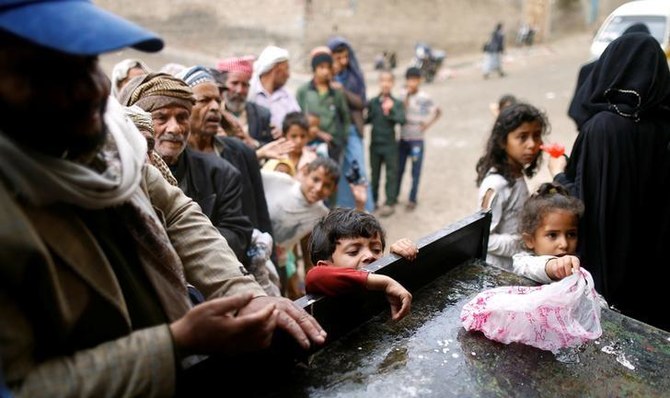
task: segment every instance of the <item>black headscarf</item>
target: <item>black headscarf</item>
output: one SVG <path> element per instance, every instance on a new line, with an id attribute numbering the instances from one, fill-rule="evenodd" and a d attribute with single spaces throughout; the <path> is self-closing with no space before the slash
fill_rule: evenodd
<path id="1" fill-rule="evenodd" d="M 579 106 L 582 101 L 577 96 L 578 91 L 592 71 L 597 61 L 592 61 L 582 66 L 579 71 L 574 96 L 573 94 L 573 99 L 569 107 L 568 114 L 575 122 L 577 124 L 577 128 L 580 129 L 582 124 L 587 120 L 583 119 L 589 115 L 580 111 Z M 623 31 L 622 35 L 634 33 L 641 33 L 650 34 L 650 31 L 646 24 L 642 23 L 633 24 Z"/>
<path id="2" fill-rule="evenodd" d="M 654 295 L 668 288 L 664 285 L 670 282 L 670 265 L 668 261 L 668 248 L 670 243 L 670 72 L 665 55 L 656 40 L 648 34 L 632 33 L 624 35 L 610 43 L 577 93 L 576 104 L 583 122 L 565 172 L 556 177 L 557 181 L 569 187 L 570 192 L 584 201 L 585 212 L 580 224 L 578 250 L 583 264 L 593 275 L 597 290 L 612 304 L 631 316 L 666 329 L 670 329 L 670 318 L 655 306 Z"/>

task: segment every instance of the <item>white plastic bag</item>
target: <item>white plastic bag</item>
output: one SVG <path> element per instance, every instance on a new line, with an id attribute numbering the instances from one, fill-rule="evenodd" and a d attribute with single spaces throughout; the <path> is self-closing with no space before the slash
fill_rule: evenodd
<path id="1" fill-rule="evenodd" d="M 600 305 L 591 275 L 582 267 L 578 272 L 561 280 L 550 284 L 533 287 L 521 286 L 510 286 L 494 288 L 481 292 L 463 307 L 460 318 L 465 330 L 479 330 L 488 338 L 503 343 L 518 342 L 556 353 L 559 349 L 576 346 L 590 340 L 598 338 L 602 333 L 600 322 Z"/>

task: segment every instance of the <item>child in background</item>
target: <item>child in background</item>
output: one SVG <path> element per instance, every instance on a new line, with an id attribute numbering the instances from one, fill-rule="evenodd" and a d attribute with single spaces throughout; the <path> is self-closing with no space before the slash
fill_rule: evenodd
<path id="1" fill-rule="evenodd" d="M 490 110 L 494 117 L 497 117 L 502 110 L 507 107 L 515 104 L 519 102 L 516 97 L 510 94 L 503 94 L 499 99 L 497 103 L 491 103 L 489 106 Z"/>
<path id="2" fill-rule="evenodd" d="M 330 158 L 318 157 L 307 165 L 298 173 L 299 177 L 298 181 L 287 175 L 274 171 L 262 171 L 263 185 L 278 255 L 283 258 L 278 261 L 280 266 L 280 274 L 284 295 L 292 299 L 296 299 L 304 294 L 301 287 L 300 275 L 295 276 L 292 286 L 293 291 L 287 292 L 288 280 L 293 275 L 287 275 L 285 266 L 287 253 L 303 240 L 306 248 L 306 239 L 319 219 L 328 214 L 328 209 L 322 201 L 327 198 L 335 191 L 339 177 L 339 166 Z M 304 264 L 308 268 L 310 264 Z"/>
<path id="3" fill-rule="evenodd" d="M 512 272 L 512 256 L 520 250 L 519 223 L 521 210 L 529 195 L 525 177 L 531 177 L 538 171 L 542 158 L 540 148 L 543 136 L 547 134 L 549 126 L 545 114 L 530 104 L 520 103 L 505 108 L 497 118 L 486 146 L 485 153 L 476 164 L 478 193 L 478 206 L 483 209 L 490 209 L 492 213 L 486 263 L 499 267 Z"/>
<path id="4" fill-rule="evenodd" d="M 371 214 L 348 208 L 336 208 L 317 223 L 312 232 L 309 242 L 309 251 L 312 263 L 317 265 L 307 273 L 305 281 L 307 292 L 332 296 L 351 293 L 365 289 L 379 291 L 384 291 L 391 306 L 392 319 L 398 321 L 409 313 L 412 296 L 400 283 L 387 276 L 367 272 L 361 268 L 381 258 L 385 248 L 385 233 L 377 219 Z M 390 251 L 409 260 L 414 260 L 418 252 L 416 245 L 408 239 L 402 239 L 391 246 Z"/>
<path id="5" fill-rule="evenodd" d="M 298 173 L 308 164 L 316 158 L 316 152 L 304 150 L 309 138 L 309 126 L 307 118 L 300 112 L 289 112 L 284 119 L 282 129 L 282 136 L 293 143 L 293 149 L 288 154 L 288 159 L 292 162 L 295 169 Z"/>
<path id="6" fill-rule="evenodd" d="M 580 268 L 580 260 L 575 255 L 577 247 L 579 221 L 584 211 L 584 205 L 578 198 L 570 196 L 566 189 L 556 183 L 544 183 L 538 189 L 525 203 L 521 213 L 519 230 L 524 244 L 529 251 L 517 253 L 513 257 L 513 266 L 514 272 L 541 283 L 549 283 L 565 278 Z"/>
<path id="7" fill-rule="evenodd" d="M 412 182 L 407 210 L 415 210 L 417 203 L 417 196 L 422 164 L 424 156 L 424 134 L 437 120 L 441 114 L 441 110 L 427 93 L 420 89 L 421 77 L 421 69 L 414 67 L 409 67 L 406 72 L 406 92 L 403 94 L 406 118 L 406 122 L 401 129 L 399 148 L 398 191 L 399 193 L 408 156 L 411 160 L 412 165 L 411 170 Z"/>
<path id="8" fill-rule="evenodd" d="M 405 124 L 405 115 L 403 103 L 391 95 L 394 83 L 394 77 L 391 71 L 382 71 L 379 75 L 380 94 L 369 101 L 366 122 L 372 125 L 370 146 L 369 151 L 370 156 L 372 192 L 375 208 L 377 208 L 379 197 L 380 174 L 383 163 L 385 167 L 385 191 L 386 199 L 385 204 L 379 211 L 379 216 L 386 217 L 394 213 L 394 207 L 397 202 L 398 188 L 398 147 L 395 126 Z"/>
<path id="9" fill-rule="evenodd" d="M 320 129 L 324 132 L 318 139 L 328 144 L 328 155 L 341 166 L 344 151 L 347 141 L 349 125 L 351 120 L 348 107 L 344 93 L 331 87 L 331 83 L 333 75 L 333 60 L 331 50 L 324 46 L 315 48 L 311 53 L 311 63 L 313 74 L 312 79 L 298 88 L 296 98 L 302 110 L 307 113 L 314 113 L 320 117 Z"/>

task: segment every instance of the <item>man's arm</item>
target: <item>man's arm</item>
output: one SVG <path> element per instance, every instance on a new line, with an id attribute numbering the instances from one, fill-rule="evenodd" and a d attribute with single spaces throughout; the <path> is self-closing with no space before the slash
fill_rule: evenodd
<path id="1" fill-rule="evenodd" d="M 146 188 L 153 206 L 164 216 L 166 230 L 173 246 L 183 263 L 186 280 L 193 285 L 208 298 L 250 291 L 254 292 L 255 296 L 264 296 L 265 294 L 261 286 L 257 284 L 253 277 L 248 275 L 228 244 L 211 222 L 201 211 L 199 206 L 179 189 L 166 183 L 159 171 L 152 166 L 147 166 L 145 172 Z"/>

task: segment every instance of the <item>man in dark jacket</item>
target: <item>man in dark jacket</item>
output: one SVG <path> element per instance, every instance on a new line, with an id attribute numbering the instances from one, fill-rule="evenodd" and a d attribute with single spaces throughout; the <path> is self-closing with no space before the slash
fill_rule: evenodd
<path id="1" fill-rule="evenodd" d="M 128 106 L 135 104 L 152 114 L 155 139 L 155 148 L 169 166 L 183 192 L 198 203 L 203 211 L 226 239 L 240 261 L 246 264 L 246 252 L 250 243 L 253 228 L 249 219 L 242 211 L 241 193 L 242 193 L 240 172 L 232 165 L 219 157 L 209 156 L 187 148 L 192 125 L 191 116 L 195 100 L 192 89 L 181 79 L 162 73 L 153 73 L 132 79 L 120 94 L 121 100 Z M 206 116 L 203 123 L 209 123 Z M 218 120 L 213 122 L 218 128 Z"/>
<path id="2" fill-rule="evenodd" d="M 190 119 L 191 133 L 188 140 L 189 149 L 190 153 L 197 152 L 202 157 L 217 158 L 221 161 L 232 165 L 238 172 L 240 178 L 224 182 L 227 186 L 236 185 L 234 190 L 238 192 L 241 199 L 241 212 L 251 223 L 252 228 L 273 237 L 273 232 L 255 151 L 238 139 L 231 137 L 216 136 L 221 119 L 221 101 L 217 85 L 214 78 L 210 73 L 208 69 L 202 66 L 194 66 L 183 71 L 177 76 L 182 79 L 192 88 L 196 101 Z M 272 286 L 268 281 L 267 272 L 263 269 L 258 269 L 247 262 L 245 264 L 269 295 L 279 295 L 279 289 Z"/>

